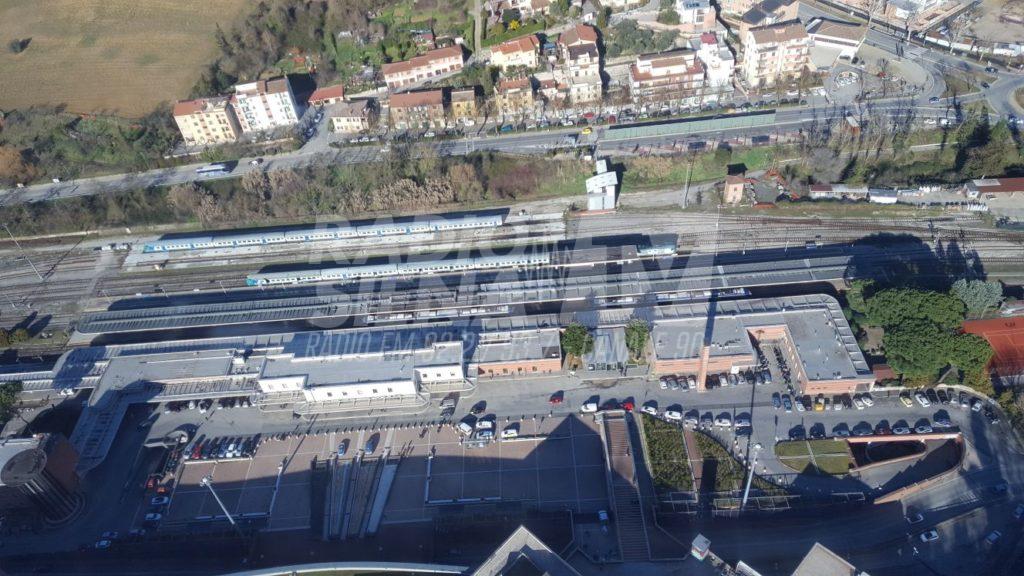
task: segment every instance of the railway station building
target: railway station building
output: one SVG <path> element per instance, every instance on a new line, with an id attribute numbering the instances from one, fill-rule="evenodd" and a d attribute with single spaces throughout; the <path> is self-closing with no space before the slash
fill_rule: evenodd
<path id="1" fill-rule="evenodd" d="M 868 391 L 874 383 L 874 377 L 836 300 L 826 294 L 772 299 L 725 301 L 663 307 L 656 308 L 651 336 L 653 347 L 652 371 L 656 374 L 700 374 L 705 345 L 707 348 L 707 374 L 735 373 L 758 365 L 757 345 L 774 346 L 780 350 L 793 375 L 795 387 L 803 394 L 836 394 Z"/>

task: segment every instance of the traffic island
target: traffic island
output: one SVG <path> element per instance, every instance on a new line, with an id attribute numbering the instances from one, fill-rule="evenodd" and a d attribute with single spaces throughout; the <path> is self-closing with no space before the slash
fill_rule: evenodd
<path id="1" fill-rule="evenodd" d="M 775 454 L 778 460 L 788 467 L 802 474 L 810 474 L 840 476 L 848 474 L 853 467 L 854 461 L 851 451 L 847 443 L 837 439 L 818 439 L 814 440 L 800 440 L 779 442 L 775 446 Z"/>

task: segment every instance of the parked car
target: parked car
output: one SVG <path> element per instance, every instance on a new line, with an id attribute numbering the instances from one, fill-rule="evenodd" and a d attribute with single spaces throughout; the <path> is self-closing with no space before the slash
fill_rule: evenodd
<path id="1" fill-rule="evenodd" d="M 904 406 L 909 408 L 913 406 L 913 402 L 907 394 L 904 393 L 900 395 L 900 401 Z"/>
<path id="2" fill-rule="evenodd" d="M 909 514 L 905 517 L 908 523 L 912 525 L 918 524 L 924 520 L 923 514 L 919 513 Z"/>
<path id="3" fill-rule="evenodd" d="M 921 533 L 919 537 L 921 542 L 926 543 L 932 542 L 938 540 L 939 536 L 935 529 L 932 529 L 925 532 Z"/>
<path id="4" fill-rule="evenodd" d="M 928 434 L 934 432 L 931 426 L 926 424 L 922 424 L 915 427 L 914 432 L 918 434 Z"/>
<path id="5" fill-rule="evenodd" d="M 727 414 L 723 414 L 717 417 L 716 417 L 714 422 L 715 426 L 724 427 L 732 427 L 732 418 Z"/>
<path id="6" fill-rule="evenodd" d="M 110 548 L 112 543 L 110 540 L 102 539 L 96 542 L 94 546 L 96 550 L 104 550 Z"/>
<path id="7" fill-rule="evenodd" d="M 996 546 L 1000 539 L 1002 535 L 999 530 L 994 530 L 988 534 L 985 539 L 985 545 L 990 548 Z"/>
<path id="8" fill-rule="evenodd" d="M 475 438 L 482 440 L 489 440 L 493 439 L 494 435 L 494 431 L 487 429 L 483 430 L 480 430 L 475 433 Z"/>
<path id="9" fill-rule="evenodd" d="M 892 433 L 896 435 L 906 435 L 911 433 L 911 430 L 907 427 L 899 426 L 901 427 L 896 427 L 892 429 Z"/>
<path id="10" fill-rule="evenodd" d="M 170 498 L 166 496 L 158 496 L 151 498 L 150 503 L 151 506 L 165 506 L 170 502 Z"/>
<path id="11" fill-rule="evenodd" d="M 772 396 L 772 403 L 774 408 L 777 409 L 781 408 L 782 405 L 781 400 L 779 393 L 773 393 Z"/>
<path id="12" fill-rule="evenodd" d="M 658 416 L 658 410 L 654 405 L 648 404 L 642 407 L 642 412 L 646 413 L 652 416 Z"/>
<path id="13" fill-rule="evenodd" d="M 163 518 L 161 513 L 152 512 L 146 514 L 144 518 L 144 522 L 158 522 Z"/>
<path id="14" fill-rule="evenodd" d="M 596 413 L 598 410 L 598 404 L 595 402 L 587 402 L 582 405 L 580 409 L 581 413 Z"/>
<path id="15" fill-rule="evenodd" d="M 874 406 L 874 401 L 872 395 L 869 393 L 864 393 L 860 395 L 862 401 L 866 407 L 870 407 Z"/>
<path id="16" fill-rule="evenodd" d="M 679 411 L 673 410 L 666 410 L 664 413 L 664 417 L 666 420 L 677 421 L 682 421 L 682 415 Z"/>
<path id="17" fill-rule="evenodd" d="M 862 410 L 866 407 L 864 403 L 859 396 L 855 396 L 853 399 L 854 407 L 858 410 Z"/>
<path id="18" fill-rule="evenodd" d="M 501 437 L 504 439 L 518 438 L 518 428 L 515 426 L 510 426 L 502 430 Z"/>

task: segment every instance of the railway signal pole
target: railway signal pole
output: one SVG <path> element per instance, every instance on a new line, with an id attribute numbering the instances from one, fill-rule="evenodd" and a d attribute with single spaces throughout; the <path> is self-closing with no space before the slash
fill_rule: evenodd
<path id="1" fill-rule="evenodd" d="M 7 224 L 5 223 L 1 225 L 7 232 L 21 254 L 28 262 L 35 273 L 41 282 L 45 280 L 44 279 L 35 266 L 13 234 L 9 229 Z"/>

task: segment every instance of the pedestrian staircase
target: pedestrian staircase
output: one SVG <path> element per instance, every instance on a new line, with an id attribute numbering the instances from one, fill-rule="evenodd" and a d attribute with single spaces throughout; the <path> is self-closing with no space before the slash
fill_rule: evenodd
<path id="1" fill-rule="evenodd" d="M 630 440 L 628 416 L 623 411 L 604 412 L 601 417 L 608 487 L 620 549 L 620 556 L 623 561 L 649 561 L 651 556 L 643 506 L 637 481 L 633 447 Z"/>

